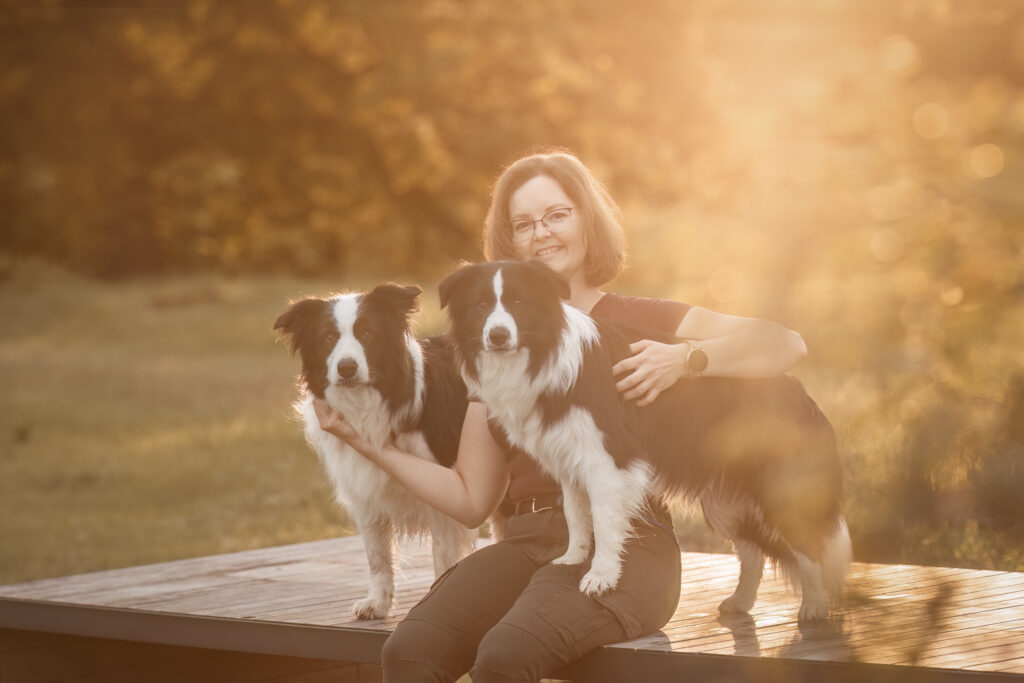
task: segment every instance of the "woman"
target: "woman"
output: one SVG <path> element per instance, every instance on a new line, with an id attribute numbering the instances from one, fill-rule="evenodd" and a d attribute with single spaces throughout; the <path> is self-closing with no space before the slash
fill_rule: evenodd
<path id="1" fill-rule="evenodd" d="M 471 402 L 466 415 L 455 469 L 447 469 L 388 446 L 376 451 L 358 437 L 340 415 L 321 402 L 317 407 L 322 427 L 347 442 L 408 487 L 416 496 L 471 528 L 480 525 L 500 505 L 508 516 L 502 540 L 473 553 L 439 578 L 390 637 L 383 651 L 384 681 L 452 681 L 469 670 L 474 681 L 536 681 L 603 644 L 621 641 L 660 629 L 674 613 L 680 591 L 680 557 L 669 514 L 661 501 L 651 501 L 652 514 L 633 520 L 633 536 L 626 546 L 622 576 L 616 589 L 600 597 L 585 596 L 577 587 L 586 567 L 548 564 L 566 550 L 567 534 L 558 485 L 542 473 L 525 453 L 504 453 L 489 433 L 485 406 Z M 569 153 L 558 151 L 524 157 L 508 167 L 497 180 L 485 224 L 485 253 L 488 259 L 532 259 L 546 264 L 569 281 L 572 305 L 604 320 L 668 332 L 700 342 L 669 345 L 644 340 L 631 346 L 632 356 L 615 365 L 618 391 L 641 406 L 653 402 L 660 392 L 689 373 L 741 377 L 765 377 L 784 373 L 806 353 L 801 336 L 772 322 L 726 315 L 677 302 L 615 295 L 598 289 L 619 274 L 625 254 L 618 206 L 584 165 Z"/>

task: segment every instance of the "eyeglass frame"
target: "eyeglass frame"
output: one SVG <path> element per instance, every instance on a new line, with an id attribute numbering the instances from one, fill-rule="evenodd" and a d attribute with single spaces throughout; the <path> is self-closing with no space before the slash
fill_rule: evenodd
<path id="1" fill-rule="evenodd" d="M 508 225 L 511 232 L 511 238 L 513 242 L 526 243 L 533 239 L 536 232 L 536 223 L 542 223 L 551 233 L 558 233 L 563 231 L 569 227 L 559 225 L 559 228 L 552 228 L 547 219 L 550 214 L 560 211 L 568 211 L 569 213 L 565 220 L 567 220 L 573 216 L 573 211 L 578 207 L 572 206 L 565 206 L 553 208 L 544 213 L 541 218 L 537 219 L 522 218 L 508 221 Z M 525 233 L 522 237 L 518 237 L 515 227 L 516 224 L 528 222 L 531 224 L 529 233 Z"/>

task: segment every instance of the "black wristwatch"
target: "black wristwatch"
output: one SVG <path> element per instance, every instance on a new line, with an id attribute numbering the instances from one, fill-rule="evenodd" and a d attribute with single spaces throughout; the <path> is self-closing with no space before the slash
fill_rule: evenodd
<path id="1" fill-rule="evenodd" d="M 705 351 L 701 348 L 691 344 L 686 357 L 686 365 L 687 373 L 691 376 L 700 376 L 708 366 L 708 357 Z"/>

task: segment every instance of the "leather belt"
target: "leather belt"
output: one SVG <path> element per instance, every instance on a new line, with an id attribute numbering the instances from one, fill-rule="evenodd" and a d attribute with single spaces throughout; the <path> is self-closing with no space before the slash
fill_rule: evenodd
<path id="1" fill-rule="evenodd" d="M 535 497 L 522 499 L 513 502 L 512 507 L 512 514 L 516 515 L 534 513 L 558 508 L 562 507 L 563 502 L 563 498 L 561 494 L 548 493 L 539 495 Z"/>

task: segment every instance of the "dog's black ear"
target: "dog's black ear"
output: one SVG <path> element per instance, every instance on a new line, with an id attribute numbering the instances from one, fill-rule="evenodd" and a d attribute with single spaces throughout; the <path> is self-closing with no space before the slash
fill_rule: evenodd
<path id="1" fill-rule="evenodd" d="M 367 300 L 378 302 L 398 312 L 406 318 L 417 310 L 419 305 L 418 297 L 422 293 L 422 289 L 415 285 L 400 285 L 392 283 L 384 283 L 376 287 L 366 295 Z"/>
<path id="2" fill-rule="evenodd" d="M 568 281 L 562 276 L 547 266 L 541 263 L 530 261 L 524 263 L 531 271 L 531 275 L 541 284 L 544 289 L 557 295 L 559 299 L 566 300 L 570 298 L 571 292 Z"/>
<path id="3" fill-rule="evenodd" d="M 322 315 L 327 304 L 324 300 L 316 298 L 306 298 L 293 303 L 290 307 L 277 318 L 273 327 L 283 337 L 290 352 L 294 353 L 300 346 L 307 330 L 311 329 L 314 322 Z"/>
<path id="4" fill-rule="evenodd" d="M 468 262 L 462 262 L 457 266 L 455 270 L 444 279 L 438 286 L 438 292 L 440 305 L 442 309 L 446 308 L 450 302 L 452 295 L 459 286 L 459 284 L 465 277 L 475 264 Z"/>

